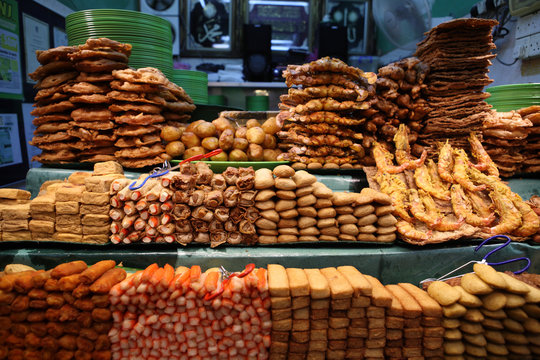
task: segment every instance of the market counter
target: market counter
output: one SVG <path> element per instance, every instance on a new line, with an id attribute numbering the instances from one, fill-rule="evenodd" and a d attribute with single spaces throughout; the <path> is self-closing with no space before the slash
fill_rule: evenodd
<path id="1" fill-rule="evenodd" d="M 155 262 L 162 266 L 166 263 L 177 266 L 186 266 L 199 265 L 206 268 L 223 266 L 230 271 L 238 271 L 249 263 L 254 263 L 258 266 L 265 266 L 270 263 L 278 263 L 287 267 L 318 268 L 346 265 L 353 265 L 363 273 L 373 275 L 385 283 L 411 282 L 416 284 L 425 278 L 441 276 L 472 260 L 481 260 L 483 256 L 501 244 L 486 245 L 475 254 L 474 249 L 475 245 L 465 245 L 421 247 L 412 247 L 404 245 L 367 245 L 335 243 L 321 245 L 313 244 L 282 246 L 260 246 L 254 247 L 234 246 L 225 246 L 211 249 L 207 245 L 180 247 L 170 244 L 93 245 L 35 242 L 22 242 L 18 243 L 0 243 L 0 268 L 10 263 L 20 263 L 40 268 L 52 268 L 60 263 L 76 260 L 84 260 L 90 264 L 105 259 L 113 259 L 127 267 L 136 268 L 143 268 Z M 510 245 L 489 257 L 488 261 L 497 262 L 523 256 L 530 258 L 532 264 L 528 272 L 540 274 L 540 246 L 526 243 L 511 243 Z M 524 266 L 526 262 L 522 261 L 517 263 L 503 266 L 500 270 L 518 270 Z M 471 266 L 456 274 L 472 271 Z"/>

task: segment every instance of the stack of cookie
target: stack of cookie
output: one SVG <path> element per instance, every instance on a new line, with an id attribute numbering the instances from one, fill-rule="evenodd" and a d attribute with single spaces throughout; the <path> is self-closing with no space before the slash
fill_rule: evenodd
<path id="1" fill-rule="evenodd" d="M 484 87 L 493 81 L 487 75 L 491 59 L 496 56 L 490 52 L 496 47 L 492 41 L 491 31 L 498 21 L 490 19 L 471 18 L 452 20 L 435 27 L 428 32 L 426 37 L 418 46 L 415 55 L 431 69 L 426 79 L 427 89 L 425 89 L 429 106 L 433 109 L 426 117 L 421 135 L 422 143 L 429 146 L 432 153 L 436 152 L 435 146 L 436 142 L 449 137 L 451 145 L 469 145 L 462 140 L 471 131 L 477 131 L 481 129 L 483 120 L 491 115 L 490 106 L 483 100 L 490 95 L 483 92 Z"/>
<path id="2" fill-rule="evenodd" d="M 5 188 L 0 190 L 0 240 L 9 241 L 25 239 L 26 240 L 30 239 L 29 225 L 30 211 L 30 192 L 18 189 Z"/>
<path id="3" fill-rule="evenodd" d="M 111 73 L 114 70 L 127 68 L 132 46 L 103 38 L 99 39 L 88 39 L 86 44 L 79 46 L 78 50 L 68 55 L 77 70 L 81 72 L 75 83 L 65 88 L 65 91 L 71 95 L 70 101 L 78 107 L 71 114 L 73 121 L 71 122 L 72 128 L 68 130 L 69 134 L 79 139 L 76 146 L 81 152 L 79 162 L 93 162 L 114 160 L 114 142 L 116 138 L 114 131 L 115 125 L 112 119 L 112 114 L 108 108 L 111 99 L 106 95 L 110 91 L 109 82 L 112 78 Z"/>
<path id="4" fill-rule="evenodd" d="M 344 165 L 350 167 L 354 164 L 360 164 L 366 155 L 365 149 L 361 143 L 363 137 L 357 126 L 364 124 L 366 117 L 376 111 L 370 107 L 374 101 L 376 75 L 372 73 L 365 73 L 361 70 L 347 65 L 340 60 L 326 57 L 304 65 L 289 65 L 283 76 L 289 89 L 288 95 L 281 95 L 279 122 L 288 121 L 283 130 L 277 134 L 281 140 L 280 147 L 289 152 L 280 155 L 277 159 L 288 160 L 304 164 L 330 164 L 334 167 Z M 293 84 L 300 88 L 292 88 Z"/>
<path id="5" fill-rule="evenodd" d="M 540 106 L 536 105 L 520 109 L 517 112 L 526 120 L 532 122 L 532 127 L 528 128 L 527 144 L 525 145 L 523 154 L 525 157 L 522 168 L 523 172 L 530 173 L 535 173 L 540 172 Z"/>
<path id="6" fill-rule="evenodd" d="M 80 209 L 80 214 L 82 218 L 82 224 L 83 242 L 103 244 L 109 242 L 110 226 L 109 222 L 110 198 L 109 191 L 113 181 L 120 178 L 124 178 L 123 170 L 120 164 L 111 161 L 109 162 L 95 163 L 93 174 L 85 179 L 85 190 L 82 194 Z"/>
<path id="7" fill-rule="evenodd" d="M 32 241 L 47 241 L 52 239 L 55 231 L 56 214 L 55 211 L 55 190 L 56 186 L 47 187 L 45 186 L 35 198 L 30 202 L 30 211 L 31 219 L 29 223 L 29 228 L 31 232 Z"/>
<path id="8" fill-rule="evenodd" d="M 70 113 L 76 106 L 69 99 L 69 95 L 63 91 L 65 85 L 70 83 L 77 77 L 78 73 L 69 59 L 69 55 L 78 49 L 74 47 L 63 46 L 45 51 L 36 51 L 37 59 L 41 65 L 33 73 L 29 74 L 30 78 L 39 82 L 34 86 L 39 90 L 34 98 L 36 107 L 31 113 L 35 118 L 32 123 L 37 126 L 30 144 L 43 150 L 41 154 L 33 157 L 34 161 L 45 163 L 63 163 L 76 161 L 78 155 L 71 147 L 69 143 L 74 139 L 67 131 L 71 128 L 70 122 L 71 118 Z"/>
<path id="9" fill-rule="evenodd" d="M 114 117 L 117 128 L 115 132 L 118 138 L 115 144 L 120 150 L 116 151 L 115 156 L 124 167 L 135 168 L 159 164 L 167 159 L 159 134 L 160 128 L 165 122 L 165 118 L 161 113 L 166 109 L 170 111 L 169 107 L 174 107 L 176 96 L 169 90 L 170 82 L 159 70 L 152 68 L 142 68 L 137 70 L 129 69 L 114 71 L 113 75 L 115 80 L 111 82 L 112 91 L 107 94 L 108 98 L 113 102 L 109 107 Z M 179 111 L 173 111 L 180 116 L 185 114 Z M 189 111 L 193 111 L 194 105 L 190 104 Z"/>
<path id="10" fill-rule="evenodd" d="M 84 190 L 84 186 L 68 183 L 64 183 L 56 189 L 55 198 L 55 211 L 56 215 L 55 220 L 55 232 L 52 239 L 59 241 L 74 242 L 82 242 L 82 226 L 79 212 L 80 200 Z"/>

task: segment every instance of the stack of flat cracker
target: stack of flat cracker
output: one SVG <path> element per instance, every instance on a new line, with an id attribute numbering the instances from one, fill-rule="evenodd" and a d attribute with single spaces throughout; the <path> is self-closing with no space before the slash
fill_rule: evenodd
<path id="1" fill-rule="evenodd" d="M 33 73 L 29 74 L 30 78 L 39 82 L 34 87 L 39 90 L 35 97 L 35 108 L 31 113 L 35 118 L 32 123 L 37 127 L 34 132 L 34 136 L 30 144 L 41 149 L 42 154 L 32 157 L 34 161 L 45 163 L 64 163 L 77 161 L 77 152 L 70 145 L 75 139 L 67 132 L 71 127 L 71 111 L 77 107 L 69 99 L 70 95 L 64 92 L 64 87 L 72 83 L 78 74 L 69 58 L 69 54 L 73 53 L 78 48 L 69 46 L 63 46 L 44 51 L 36 51 L 37 59 L 41 65 Z"/>
<path id="2" fill-rule="evenodd" d="M 25 240 L 29 240 L 31 236 L 28 223 L 30 216 L 30 192 L 24 190 L 7 188 L 0 189 L 0 222 L 1 226 L 0 239 L 4 241 Z"/>
<path id="3" fill-rule="evenodd" d="M 529 119 L 525 119 L 516 111 L 508 112 L 497 112 L 493 118 L 484 121 L 482 134 L 486 151 L 495 163 L 501 176 L 508 177 L 520 172 L 525 162 L 529 157 L 524 153 L 528 147 L 528 136 L 533 125 Z M 533 159 L 538 156 L 537 151 L 533 151 L 529 156 Z M 523 109 L 525 114 L 528 111 Z"/>
<path id="4" fill-rule="evenodd" d="M 84 186 L 70 183 L 64 183 L 56 189 L 55 198 L 55 211 L 56 215 L 55 232 L 52 239 L 59 241 L 74 242 L 82 242 L 82 229 L 81 220 L 79 212 L 80 202 L 84 188 Z"/>
<path id="5" fill-rule="evenodd" d="M 32 240 L 37 241 L 48 241 L 52 239 L 55 231 L 56 216 L 55 207 L 55 196 L 56 190 L 60 185 L 59 183 L 49 186 L 43 186 L 38 196 L 33 199 L 30 204 L 30 211 L 31 219 L 29 223 L 29 227 L 32 235 Z"/>
<path id="6" fill-rule="evenodd" d="M 427 96 L 429 105 L 432 109 L 424 121 L 424 127 L 420 138 L 433 140 L 450 137 L 451 143 L 454 138 L 459 138 L 471 131 L 480 130 L 484 119 L 491 116 L 490 106 L 483 100 L 490 95 L 483 92 L 484 87 L 493 81 L 487 76 L 488 66 L 492 64 L 490 60 L 496 56 L 490 52 L 496 47 L 492 41 L 491 29 L 498 22 L 490 19 L 468 18 L 470 19 L 456 19 L 439 25 L 430 30 L 424 40 L 419 43 L 415 54 L 420 60 L 429 65 L 430 71 L 426 80 L 427 87 L 424 91 Z"/>
<path id="7" fill-rule="evenodd" d="M 118 137 L 115 145 L 120 149 L 114 153 L 119 162 L 124 166 L 131 168 L 138 168 L 162 163 L 166 159 L 165 148 L 161 145 L 160 128 L 168 118 L 176 122 L 188 120 L 191 112 L 195 109 L 193 102 L 183 89 L 170 82 L 160 71 L 154 68 L 142 68 L 137 70 L 131 69 L 113 71 L 114 80 L 110 83 L 113 90 L 106 95 L 112 102 L 108 110 L 113 113 L 117 129 L 115 133 Z"/>
<path id="8" fill-rule="evenodd" d="M 109 191 L 113 181 L 120 178 L 125 178 L 123 174 L 123 170 L 120 164 L 110 161 L 111 162 L 95 163 L 93 174 L 85 179 L 85 190 L 82 194 L 80 209 L 80 214 L 82 218 L 82 224 L 83 242 L 103 244 L 109 241 L 110 227 L 109 221 L 110 199 Z"/>
<path id="9" fill-rule="evenodd" d="M 540 106 L 536 105 L 516 110 L 525 120 L 531 121 L 532 127 L 527 128 L 528 132 L 527 143 L 523 148 L 523 155 L 525 158 L 522 165 L 522 171 L 526 173 L 535 173 L 540 172 L 540 154 L 539 156 L 540 148 Z"/>
<path id="10" fill-rule="evenodd" d="M 103 38 L 99 39 L 89 39 L 69 56 L 76 69 L 81 72 L 75 83 L 67 87 L 65 91 L 71 94 L 70 101 L 76 105 L 77 109 L 72 112 L 72 129 L 67 132 L 80 140 L 77 144 L 81 153 L 78 161 L 85 162 L 93 162 L 114 160 L 114 143 L 116 136 L 114 132 L 115 124 L 112 120 L 112 114 L 107 107 L 111 101 L 107 94 L 110 90 L 109 82 L 112 78 L 111 73 L 114 70 L 127 68 L 132 45 L 117 42 L 109 39 Z"/>

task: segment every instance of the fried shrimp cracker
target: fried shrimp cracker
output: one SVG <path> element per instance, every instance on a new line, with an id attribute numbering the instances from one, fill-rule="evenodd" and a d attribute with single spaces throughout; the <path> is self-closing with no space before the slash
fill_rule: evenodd
<path id="1" fill-rule="evenodd" d="M 112 112 L 106 108 L 95 107 L 97 108 L 79 108 L 71 112 L 71 116 L 74 121 L 80 121 L 84 122 L 89 121 L 103 121 L 112 120 Z"/>
<path id="2" fill-rule="evenodd" d="M 142 83 L 160 85 L 166 85 L 168 81 L 164 74 L 157 69 L 151 68 L 140 68 L 136 70 L 132 69 L 117 70 L 113 71 L 114 78 L 125 81 L 135 83 Z"/>
<path id="3" fill-rule="evenodd" d="M 115 100 L 133 102 L 139 102 L 164 106 L 168 103 L 162 98 L 153 94 L 148 94 L 132 92 L 129 92 L 113 90 L 107 94 L 108 97 Z"/>
<path id="4" fill-rule="evenodd" d="M 40 64 L 47 64 L 53 61 L 65 61 L 69 60 L 69 54 L 75 52 L 78 48 L 75 46 L 58 46 L 60 47 L 53 48 L 46 50 L 40 50 L 36 51 L 36 57 Z"/>
<path id="5" fill-rule="evenodd" d="M 288 89 L 288 98 L 296 103 L 302 103 L 313 98 L 325 98 L 327 97 L 339 100 L 362 101 L 366 99 L 369 94 L 365 89 L 360 96 L 355 90 L 345 88 L 335 85 L 320 85 L 322 86 L 307 87 L 302 89 L 292 88 Z"/>
<path id="6" fill-rule="evenodd" d="M 107 104 L 111 102 L 111 99 L 106 96 L 107 95 L 99 94 L 93 94 L 89 95 L 79 95 L 70 97 L 69 100 L 73 103 L 95 104 Z"/>
<path id="7" fill-rule="evenodd" d="M 162 140 L 158 134 L 146 134 L 139 137 L 123 137 L 116 141 L 115 146 L 121 148 L 128 148 L 139 147 L 149 145 L 160 142 Z"/>
<path id="8" fill-rule="evenodd" d="M 49 114 L 51 115 L 46 115 L 34 118 L 32 122 L 34 125 L 39 126 L 39 125 L 51 122 L 66 121 L 70 121 L 72 117 L 68 114 Z"/>
<path id="9" fill-rule="evenodd" d="M 167 102 L 165 106 L 167 109 L 173 112 L 181 113 L 186 112 L 192 112 L 197 107 L 193 104 L 188 102 L 178 101 L 180 102 Z"/>
<path id="10" fill-rule="evenodd" d="M 88 82 L 76 82 L 78 83 L 69 84 L 64 86 L 63 91 L 76 94 L 82 95 L 84 94 L 88 95 L 97 94 L 102 94 L 107 93 L 110 89 L 107 84 L 95 84 Z"/>
<path id="11" fill-rule="evenodd" d="M 31 79 L 37 81 L 49 75 L 64 72 L 73 71 L 73 64 L 68 61 L 54 61 L 41 66 L 40 66 L 33 72 L 28 75 Z"/>
<path id="12" fill-rule="evenodd" d="M 31 115 L 36 116 L 41 116 L 54 113 L 60 113 L 66 111 L 71 110 L 75 108 L 74 104 L 68 101 L 62 101 L 60 102 L 51 104 L 35 108 L 35 109 L 31 111 Z"/>
<path id="13" fill-rule="evenodd" d="M 96 50 L 81 49 L 68 55 L 72 61 L 77 61 L 87 59 L 102 58 L 111 60 L 121 62 L 127 63 L 129 59 L 124 53 L 116 51 Z"/>
<path id="14" fill-rule="evenodd" d="M 148 84 L 142 83 L 134 83 L 126 81 L 117 80 L 113 80 L 110 84 L 111 88 L 116 90 L 123 91 L 132 92 L 155 93 L 159 93 L 160 89 L 159 85 Z"/>
<path id="15" fill-rule="evenodd" d="M 160 144 L 156 144 L 150 147 L 143 146 L 138 148 L 126 148 L 115 152 L 115 156 L 122 158 L 141 158 L 152 157 L 165 153 L 165 148 Z"/>
<path id="16" fill-rule="evenodd" d="M 131 103 L 127 103 L 117 103 L 109 105 L 109 110 L 113 112 L 121 112 L 132 111 L 144 113 L 149 114 L 160 114 L 162 107 L 152 104 L 143 104 Z"/>
<path id="17" fill-rule="evenodd" d="M 70 122 L 69 124 L 73 127 L 77 127 L 94 130 L 109 130 L 114 128 L 115 124 L 111 121 L 90 121 L 86 122 Z"/>
<path id="18" fill-rule="evenodd" d="M 122 53 L 126 55 L 126 56 L 130 56 L 132 48 L 132 44 L 123 43 L 113 40 L 106 38 L 89 38 L 85 44 L 79 46 L 79 49 L 84 50 L 109 49 L 111 49 Z"/>
<path id="19" fill-rule="evenodd" d="M 148 125 L 160 123 L 164 122 L 165 120 L 163 116 L 156 114 L 148 114 L 140 113 L 138 114 L 134 113 L 132 114 L 128 113 L 123 115 L 114 117 L 114 121 L 119 124 L 138 125 Z"/>
<path id="20" fill-rule="evenodd" d="M 129 168 L 141 168 L 143 167 L 157 165 L 163 163 L 164 160 L 165 159 L 159 156 L 154 156 L 156 157 L 142 158 L 136 158 L 138 159 L 129 158 L 117 157 L 117 161 L 123 166 Z"/>
<path id="21" fill-rule="evenodd" d="M 88 73 L 97 72 L 107 72 L 115 70 L 127 68 L 127 63 L 102 58 L 97 60 L 83 60 L 76 62 L 74 66 L 78 71 L 83 72 L 90 72 Z"/>
<path id="22" fill-rule="evenodd" d="M 107 82 L 113 80 L 114 78 L 110 72 L 100 73 L 91 73 L 81 72 L 74 81 L 83 82 L 88 82 L 92 83 Z"/>
<path id="23" fill-rule="evenodd" d="M 68 134 L 90 142 L 95 141 L 112 141 L 116 140 L 117 136 L 112 132 L 100 131 L 96 130 L 77 127 L 72 129 L 68 130 Z"/>
<path id="24" fill-rule="evenodd" d="M 46 133 L 55 133 L 59 131 L 65 131 L 71 128 L 71 127 L 70 123 L 66 122 L 47 122 L 37 127 L 35 131 L 34 130 L 34 135 Z"/>
<path id="25" fill-rule="evenodd" d="M 139 136 L 151 133 L 157 132 L 159 129 L 158 127 L 150 125 L 146 126 L 135 126 L 126 125 L 122 126 L 119 126 L 119 127 L 115 129 L 115 133 L 119 136 Z"/>

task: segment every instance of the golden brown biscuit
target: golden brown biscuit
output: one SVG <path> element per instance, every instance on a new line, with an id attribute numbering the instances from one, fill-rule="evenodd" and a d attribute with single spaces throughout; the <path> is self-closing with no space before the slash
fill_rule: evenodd
<path id="1" fill-rule="evenodd" d="M 268 282 L 269 290 L 270 294 L 274 297 L 286 297 L 290 296 L 290 291 L 289 282 L 286 269 L 282 266 L 277 264 L 268 264 Z"/>
<path id="2" fill-rule="evenodd" d="M 508 286 L 505 280 L 495 269 L 488 265 L 483 263 L 475 263 L 473 267 L 475 274 L 487 284 L 494 288 L 502 289 L 506 289 Z"/>
<path id="3" fill-rule="evenodd" d="M 354 291 L 352 287 L 345 277 L 335 268 L 324 268 L 320 271 L 326 278 L 328 282 L 330 288 L 331 294 L 332 299 L 342 299 L 351 297 L 353 295 Z"/>
<path id="4" fill-rule="evenodd" d="M 461 285 L 465 291 L 471 294 L 476 295 L 485 295 L 491 293 L 494 289 L 491 287 L 478 276 L 474 273 L 468 273 L 462 276 Z"/>
<path id="5" fill-rule="evenodd" d="M 393 297 L 397 298 L 402 306 L 403 310 L 403 317 L 408 318 L 416 318 L 422 315 L 422 309 L 420 305 L 413 296 L 412 296 L 402 287 L 398 285 L 387 285 L 386 288 Z"/>
<path id="6" fill-rule="evenodd" d="M 440 281 L 434 281 L 429 284 L 427 291 L 429 295 L 437 301 L 440 305 L 444 306 L 448 306 L 458 302 L 461 296 L 461 293 L 450 285 L 444 282 Z"/>
<path id="7" fill-rule="evenodd" d="M 460 298 L 458 302 L 462 305 L 468 308 L 477 307 L 481 307 L 482 305 L 482 301 L 480 298 L 465 291 L 461 286 L 458 285 L 453 287 L 453 288 L 461 293 Z"/>

